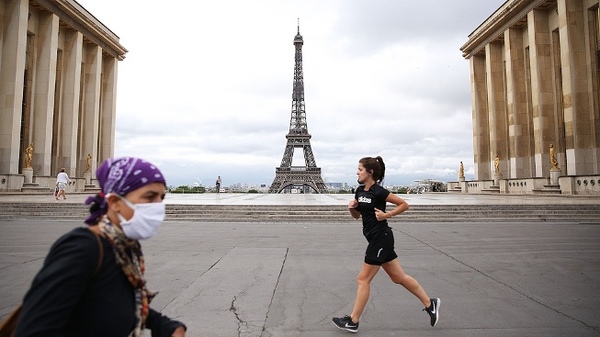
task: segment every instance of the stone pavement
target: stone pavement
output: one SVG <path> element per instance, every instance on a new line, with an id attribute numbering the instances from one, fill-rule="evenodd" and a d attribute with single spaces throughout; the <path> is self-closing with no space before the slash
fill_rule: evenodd
<path id="1" fill-rule="evenodd" d="M 416 223 L 397 221 L 393 225 L 397 251 L 405 271 L 417 279 L 430 295 L 442 298 L 440 322 L 433 329 L 418 300 L 400 286 L 393 284 L 382 270 L 373 280 L 370 299 L 360 323 L 359 336 L 600 336 L 600 223 L 556 222 L 487 222 L 483 218 L 480 222 L 458 223 Z M 166 222 L 156 237 L 143 243 L 147 262 L 149 288 L 161 291 L 152 304 L 154 308 L 185 322 L 189 328 L 187 336 L 229 336 L 296 337 L 349 336 L 348 332 L 337 330 L 330 321 L 332 316 L 350 314 L 356 290 L 355 277 L 361 267 L 366 242 L 362 236 L 360 221 L 349 219 L 341 223 L 238 223 Z M 59 236 L 74 227 L 82 225 L 79 221 L 0 220 L 0 317 L 6 316 L 21 300 L 50 246 Z M 231 203 L 244 202 L 235 195 L 219 195 Z M 591 202 L 592 198 L 571 198 L 571 202 Z M 345 204 L 348 196 L 339 199 L 335 195 L 326 197 Z M 413 203 L 429 195 L 419 195 L 406 200 Z M 75 202 L 84 196 L 73 195 L 66 201 Z M 437 202 L 452 202 L 437 195 Z M 299 198 L 287 202 L 310 202 Z M 276 203 L 277 198 L 259 200 Z M 318 196 L 313 202 L 326 202 Z M 551 199 L 556 203 L 568 198 Z M 468 198 L 472 203 L 482 199 Z"/>

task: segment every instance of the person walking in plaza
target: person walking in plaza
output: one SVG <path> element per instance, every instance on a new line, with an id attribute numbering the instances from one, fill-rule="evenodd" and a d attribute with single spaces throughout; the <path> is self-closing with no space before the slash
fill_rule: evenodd
<path id="1" fill-rule="evenodd" d="M 401 285 L 418 298 L 425 307 L 424 311 L 429 314 L 431 326 L 435 326 L 439 318 L 440 299 L 429 297 L 416 279 L 405 273 L 394 250 L 394 240 L 393 233 L 386 220 L 400 214 L 409 208 L 408 204 L 401 198 L 391 193 L 380 185 L 384 178 L 385 172 L 385 165 L 381 157 L 365 157 L 359 160 L 357 173 L 360 186 L 356 189 L 355 198 L 347 204 L 351 215 L 355 220 L 362 217 L 363 233 L 368 242 L 363 266 L 357 277 L 357 291 L 353 310 L 350 315 L 342 317 L 335 317 L 331 320 L 340 329 L 352 332 L 358 332 L 359 320 L 366 306 L 370 292 L 370 283 L 381 267 L 394 283 Z M 391 212 L 386 212 L 386 202 L 397 205 Z"/>
<path id="2" fill-rule="evenodd" d="M 219 175 L 215 183 L 215 185 L 216 193 L 220 193 L 221 185 L 222 181 L 220 176 Z"/>
<path id="3" fill-rule="evenodd" d="M 129 157 L 115 159 L 107 159 L 98 169 L 96 174 L 101 190 L 96 196 L 91 196 L 85 201 L 90 207 L 90 214 L 84 222 L 89 226 L 76 228 L 62 236 L 52 245 L 40 271 L 36 275 L 24 298 L 15 337 L 43 336 L 140 337 L 144 328 L 150 329 L 153 337 L 184 337 L 187 329 L 183 323 L 166 317 L 148 306 L 155 295 L 146 285 L 144 256 L 139 241 L 152 238 L 165 218 L 165 206 L 164 202 L 166 183 L 162 174 L 156 166 L 141 159 Z"/>
<path id="4" fill-rule="evenodd" d="M 65 173 L 65 168 L 61 168 L 60 173 L 57 175 L 56 186 L 58 190 L 58 194 L 55 195 L 55 199 L 58 200 L 60 196 L 62 196 L 64 201 L 66 199 L 66 195 L 65 191 L 67 184 L 71 182 L 71 181 L 66 172 Z"/>

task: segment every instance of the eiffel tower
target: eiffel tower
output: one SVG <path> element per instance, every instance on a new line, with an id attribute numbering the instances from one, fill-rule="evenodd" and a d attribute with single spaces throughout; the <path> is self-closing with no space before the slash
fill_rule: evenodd
<path id="1" fill-rule="evenodd" d="M 311 136 L 308 132 L 306 118 L 304 95 L 304 88 L 302 64 L 302 51 L 303 39 L 299 32 L 299 23 L 298 26 L 298 32 L 294 39 L 295 53 L 295 61 L 291 117 L 289 131 L 286 136 L 287 142 L 282 161 L 280 167 L 276 167 L 276 175 L 273 182 L 270 187 L 269 193 L 279 193 L 283 191 L 289 193 L 293 191 L 300 191 L 300 193 L 309 193 L 313 191 L 317 193 L 326 193 L 327 191 L 321 175 L 321 169 L 317 167 L 310 143 Z M 305 166 L 292 166 L 293 154 L 296 147 L 303 150 Z"/>

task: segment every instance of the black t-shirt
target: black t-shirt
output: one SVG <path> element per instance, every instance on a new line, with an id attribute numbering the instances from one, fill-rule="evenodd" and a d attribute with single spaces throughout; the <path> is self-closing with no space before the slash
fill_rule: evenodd
<path id="1" fill-rule="evenodd" d="M 388 220 L 378 221 L 375 215 L 375 208 L 385 212 L 386 208 L 386 199 L 390 193 L 388 190 L 376 184 L 374 184 L 368 191 L 364 189 L 364 186 L 359 186 L 356 191 L 355 198 L 358 202 L 358 205 L 355 209 L 361 213 L 363 225 L 363 233 L 367 240 L 369 241 L 374 238 L 380 233 L 389 228 L 387 221 Z"/>
<path id="2" fill-rule="evenodd" d="M 86 336 L 90 337 L 99 336 L 124 337 L 129 335 L 135 325 L 135 298 L 134 289 L 121 269 L 116 263 L 112 247 L 108 241 L 102 239 L 103 251 L 102 263 L 97 271 L 100 250 L 96 236 L 89 229 L 81 227 L 75 229 L 59 238 L 50 249 L 42 268 L 35 277 L 23 301 L 23 307 L 15 337 L 34 336 Z M 145 325 L 152 330 L 152 336 L 170 336 L 175 329 L 184 324 L 172 320 L 151 309 Z"/>

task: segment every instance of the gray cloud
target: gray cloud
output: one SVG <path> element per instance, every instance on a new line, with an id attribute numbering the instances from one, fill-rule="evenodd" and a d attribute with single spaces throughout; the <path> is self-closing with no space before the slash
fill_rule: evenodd
<path id="1" fill-rule="evenodd" d="M 293 37 L 296 33 L 298 16 L 305 43 L 303 49 L 307 120 L 315 159 L 326 181 L 354 183 L 357 161 L 364 156 L 382 155 L 387 164 L 386 183 L 391 184 L 408 184 L 417 179 L 456 180 L 459 161 L 464 161 L 467 177 L 472 171 L 472 142 L 471 109 L 468 62 L 463 59 L 459 50 L 469 34 L 505 1 L 457 0 L 449 1 L 353 0 L 285 2 L 273 0 L 251 1 L 187 2 L 178 6 L 163 6 L 162 2 L 149 0 L 141 7 L 134 2 L 80 0 L 81 4 L 118 35 L 129 52 L 119 68 L 115 154 L 140 156 L 157 163 L 173 185 L 192 184 L 199 180 L 208 185 L 220 174 L 226 185 L 234 183 L 270 184 L 283 155 L 290 118 L 294 59 Z"/>

